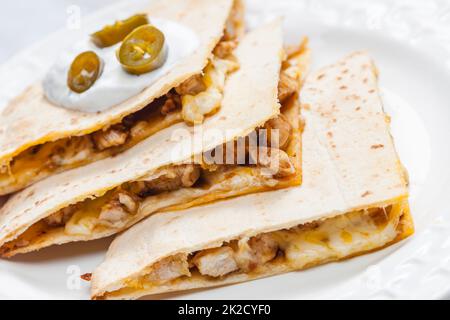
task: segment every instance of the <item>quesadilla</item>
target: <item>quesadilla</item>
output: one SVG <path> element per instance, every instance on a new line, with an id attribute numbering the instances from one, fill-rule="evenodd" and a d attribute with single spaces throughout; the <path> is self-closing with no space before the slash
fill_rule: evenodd
<path id="1" fill-rule="evenodd" d="M 300 187 L 248 196 L 182 211 L 155 215 L 126 231 L 114 240 L 103 263 L 92 274 L 92 299 L 133 299 L 147 295 L 232 284 L 311 267 L 328 262 L 345 259 L 383 248 L 407 237 L 413 233 L 413 223 L 409 212 L 407 180 L 390 135 L 388 117 L 384 113 L 377 86 L 377 73 L 372 60 L 366 52 L 357 52 L 333 65 L 324 68 L 308 77 L 301 92 L 302 114 L 305 119 L 305 130 L 303 136 L 303 183 Z"/>
<path id="2" fill-rule="evenodd" d="M 159 131 L 174 124 L 185 121 L 190 123 L 203 118 L 217 111 L 210 109 L 204 110 L 205 106 L 210 106 L 213 99 L 219 105 L 223 83 L 219 82 L 238 67 L 231 54 L 244 32 L 244 10 L 241 0 L 220 0 L 216 1 L 202 0 L 165 0 L 156 2 L 145 12 L 150 22 L 157 18 L 166 21 L 174 21 L 194 33 L 198 41 L 197 47 L 189 54 L 169 68 L 155 82 L 140 93 L 121 103 L 101 112 L 90 113 L 67 109 L 50 102 L 45 94 L 43 82 L 33 85 L 15 99 L 0 112 L 1 127 L 0 132 L 0 196 L 13 193 L 49 176 L 119 154 Z M 107 92 L 101 96 L 105 99 L 114 96 L 115 92 Z M 54 85 L 61 85 L 62 81 L 55 81 Z"/>
<path id="3" fill-rule="evenodd" d="M 305 41 L 294 48 L 284 49 L 281 22 L 276 21 L 246 35 L 234 53 L 241 68 L 230 76 L 226 83 L 222 105 L 218 112 L 205 120 L 201 126 L 191 127 L 184 123 L 180 123 L 159 132 L 120 155 L 50 177 L 12 196 L 0 211 L 0 255 L 7 257 L 40 249 L 51 245 L 77 241 L 85 241 L 106 237 L 124 230 L 146 217 L 158 211 L 178 210 L 209 202 L 250 193 L 289 187 L 301 184 L 301 125 L 298 101 L 300 84 L 308 64 L 309 51 Z M 257 148 L 248 138 L 255 133 L 255 128 L 258 132 Z M 231 163 L 222 160 L 231 153 Z M 244 162 L 238 160 L 241 148 Z M 232 147 L 240 144 L 242 148 Z"/>

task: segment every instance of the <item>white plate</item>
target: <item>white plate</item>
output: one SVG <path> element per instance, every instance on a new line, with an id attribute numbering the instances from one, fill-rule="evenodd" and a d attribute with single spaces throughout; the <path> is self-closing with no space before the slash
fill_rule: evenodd
<path id="1" fill-rule="evenodd" d="M 309 35 L 314 53 L 314 68 L 332 62 L 353 50 L 367 49 L 376 61 L 381 73 L 381 86 L 384 93 L 386 109 L 392 116 L 393 135 L 402 160 L 409 171 L 411 180 L 411 204 L 417 230 L 412 238 L 388 249 L 369 255 L 304 271 L 238 285 L 166 297 L 196 299 L 285 299 L 338 298 L 450 298 L 450 209 L 447 202 L 450 195 L 450 153 L 448 141 L 450 137 L 450 5 L 449 1 L 373 0 L 356 1 L 332 0 L 279 0 L 267 1 L 253 0 L 248 2 L 249 21 L 252 26 L 279 15 L 285 16 L 287 40 L 291 42 L 304 35 Z M 0 298 L 63 299 L 89 298 L 89 285 L 78 280 L 80 274 L 91 271 L 103 258 L 109 240 L 83 244 L 74 244 L 46 250 L 9 261 L 0 261 Z M 44 40 L 0 67 L 0 109 L 26 86 L 42 76 L 56 56 L 58 51 L 83 33 L 94 30 L 96 26 L 137 11 L 147 1 L 140 0 L 116 4 L 84 20 L 81 30 L 64 30 Z"/>

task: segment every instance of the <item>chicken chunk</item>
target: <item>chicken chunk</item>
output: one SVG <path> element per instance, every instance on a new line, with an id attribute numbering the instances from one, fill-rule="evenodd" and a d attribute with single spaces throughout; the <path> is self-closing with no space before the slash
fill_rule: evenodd
<path id="1" fill-rule="evenodd" d="M 169 93 L 165 102 L 161 109 L 161 113 L 164 115 L 166 115 L 176 110 L 181 108 L 181 98 L 178 94 L 170 93 Z"/>
<path id="2" fill-rule="evenodd" d="M 160 192 L 171 191 L 179 189 L 185 187 L 190 187 L 194 185 L 200 177 L 201 171 L 200 167 L 195 165 L 184 165 L 168 168 L 159 178 L 148 181 L 145 181 L 144 188 L 143 192 Z"/>
<path id="3" fill-rule="evenodd" d="M 234 258 L 234 254 L 233 249 L 227 246 L 217 248 L 215 249 L 205 250 L 195 255 L 192 262 L 198 268 L 199 272 L 203 275 L 214 277 L 220 277 L 228 274 L 239 269 L 239 268 Z"/>
<path id="4" fill-rule="evenodd" d="M 278 251 L 278 244 L 274 238 L 269 234 L 263 234 L 258 236 L 250 238 L 249 244 L 250 248 L 252 248 L 259 263 L 263 264 L 275 258 Z"/>
<path id="5" fill-rule="evenodd" d="M 200 93 L 201 92 L 206 90 L 206 86 L 203 80 L 203 77 L 200 73 L 199 75 L 195 75 L 190 78 L 183 83 L 177 88 L 176 87 L 176 92 L 180 95 L 196 95 Z"/>
<path id="6" fill-rule="evenodd" d="M 289 122 L 287 118 L 281 113 L 277 118 L 269 120 L 264 127 L 267 131 L 268 145 L 271 145 L 271 140 L 273 136 L 272 133 L 278 133 L 278 148 L 284 150 L 288 145 L 293 131 L 292 126 Z M 276 132 L 273 130 L 277 130 Z"/>
<path id="7" fill-rule="evenodd" d="M 120 192 L 108 203 L 101 208 L 101 212 L 99 216 L 99 220 L 101 224 L 111 227 L 115 228 L 119 228 L 123 227 L 126 223 L 130 216 L 135 214 L 138 208 L 138 204 L 136 199 L 132 195 L 125 192 Z"/>
<path id="8" fill-rule="evenodd" d="M 91 141 L 88 137 L 74 137 L 65 141 L 63 145 L 58 143 L 52 150 L 51 154 L 49 159 L 51 167 L 69 166 L 77 163 L 84 160 L 90 156 L 93 151 L 93 145 Z M 44 154 L 46 151 L 47 146 L 45 144 L 40 151 Z M 51 147 L 50 143 L 47 147 Z"/>
<path id="9" fill-rule="evenodd" d="M 286 152 L 276 148 L 260 147 L 254 148 L 249 148 L 249 156 L 252 164 L 256 164 L 261 167 L 267 170 L 267 174 L 273 176 L 277 178 L 281 178 L 293 175 L 297 171 L 291 160 Z"/>
<path id="10" fill-rule="evenodd" d="M 183 187 L 192 187 L 197 181 L 200 177 L 201 171 L 199 167 L 194 165 L 188 165 L 181 168 L 181 182 Z"/>
<path id="11" fill-rule="evenodd" d="M 119 125 L 118 126 L 114 126 L 105 131 L 99 131 L 92 134 L 92 139 L 97 149 L 101 151 L 107 149 L 125 144 L 129 133 L 123 126 Z"/>
<path id="12" fill-rule="evenodd" d="M 128 213 L 126 211 L 122 206 L 118 205 L 115 203 L 111 203 L 102 207 L 101 212 L 99 218 L 101 224 L 109 226 L 109 227 L 118 228 L 123 226 L 127 217 L 128 217 Z"/>
<path id="13" fill-rule="evenodd" d="M 235 258 L 240 269 L 247 272 L 253 270 L 258 267 L 272 260 L 276 257 L 278 250 L 278 243 L 268 234 L 265 234 L 250 238 L 250 240 L 244 239 L 239 242 L 237 251 L 235 254 Z"/>
<path id="14" fill-rule="evenodd" d="M 281 103 L 285 101 L 290 97 L 299 91 L 299 89 L 300 85 L 298 80 L 293 78 L 290 76 L 285 72 L 281 72 L 280 76 L 280 80 L 278 90 L 278 97 Z"/>
<path id="15" fill-rule="evenodd" d="M 48 226 L 53 227 L 57 227 L 64 226 L 70 219 L 77 210 L 77 205 L 73 205 L 68 207 L 64 208 L 48 217 L 44 219 L 44 221 Z"/>
<path id="16" fill-rule="evenodd" d="M 152 266 L 152 270 L 146 277 L 148 281 L 159 283 L 167 282 L 183 276 L 190 276 L 189 266 L 186 254 L 179 254 L 174 256 L 169 257 L 158 262 Z"/>

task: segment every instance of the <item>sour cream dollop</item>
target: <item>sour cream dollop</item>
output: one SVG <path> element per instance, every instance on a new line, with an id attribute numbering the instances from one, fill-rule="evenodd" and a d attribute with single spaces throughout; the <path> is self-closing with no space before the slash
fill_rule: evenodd
<path id="1" fill-rule="evenodd" d="M 195 32 L 189 28 L 176 22 L 162 19 L 151 19 L 151 23 L 164 33 L 168 50 L 167 60 L 160 68 L 139 76 L 127 73 L 122 67 L 116 56 L 116 50 L 120 47 L 121 43 L 114 46 L 102 49 L 96 47 L 89 38 L 78 43 L 63 54 L 51 68 L 45 78 L 43 84 L 45 95 L 51 102 L 60 107 L 83 112 L 91 113 L 104 111 L 121 103 L 138 94 L 163 77 L 183 59 L 195 51 L 199 45 L 199 39 Z M 73 91 L 67 86 L 67 78 L 70 67 L 76 56 L 85 51 L 94 51 L 104 62 L 103 72 L 100 77 L 90 89 L 80 94 Z"/>

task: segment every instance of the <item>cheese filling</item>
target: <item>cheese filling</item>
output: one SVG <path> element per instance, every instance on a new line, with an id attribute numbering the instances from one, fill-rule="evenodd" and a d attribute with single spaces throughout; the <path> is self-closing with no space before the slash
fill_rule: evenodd
<path id="1" fill-rule="evenodd" d="M 230 241 L 217 248 L 212 248 L 186 254 L 178 254 L 164 259 L 146 268 L 145 273 L 134 278 L 125 280 L 119 290 L 104 294 L 112 297 L 135 292 L 148 290 L 156 286 L 175 284 L 180 281 L 202 278 L 212 282 L 224 280 L 228 277 L 245 273 L 252 277 L 257 277 L 273 270 L 298 270 L 329 261 L 337 260 L 383 247 L 396 239 L 402 232 L 402 218 L 408 209 L 408 203 L 404 201 L 390 206 L 352 212 L 325 220 L 304 224 L 293 228 L 266 233 L 249 238 L 243 238 Z"/>

